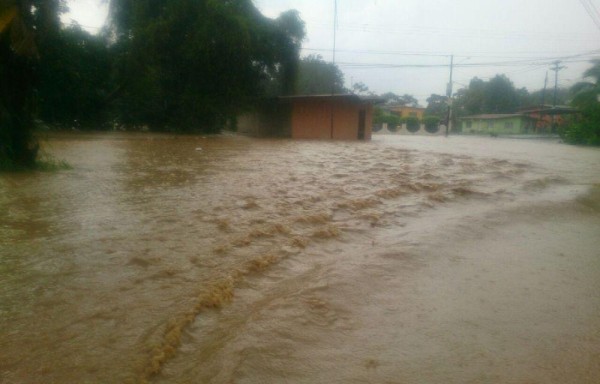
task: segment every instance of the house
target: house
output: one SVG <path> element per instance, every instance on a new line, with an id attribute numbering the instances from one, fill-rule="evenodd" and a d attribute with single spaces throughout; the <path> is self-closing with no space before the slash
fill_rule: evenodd
<path id="1" fill-rule="evenodd" d="M 532 106 L 519 109 L 519 113 L 526 115 L 535 119 L 536 120 L 535 129 L 535 133 L 550 132 L 556 128 L 554 127 L 563 125 L 567 116 L 579 113 L 577 109 L 572 107 L 559 105 L 554 106 L 552 105 L 542 105 L 538 106 Z"/>
<path id="2" fill-rule="evenodd" d="M 259 137 L 287 137 L 295 139 L 326 139 L 349 140 L 371 140 L 373 104 L 381 102 L 377 97 L 363 97 L 353 94 L 341 94 L 339 95 L 318 95 L 288 96 L 265 100 L 257 110 L 238 118 L 238 132 Z"/>
<path id="3" fill-rule="evenodd" d="M 529 116 L 522 114 L 483 114 L 479 115 L 467 116 L 460 119 L 461 123 L 462 132 L 467 133 L 489 134 L 493 135 L 502 134 L 519 134 L 533 132 L 535 127 L 535 119 Z"/>
<path id="4" fill-rule="evenodd" d="M 423 119 L 426 108 L 418 107 L 413 107 L 400 105 L 398 106 L 391 106 L 387 108 L 390 112 L 397 115 L 402 118 L 412 117 L 416 117 L 421 121 Z"/>

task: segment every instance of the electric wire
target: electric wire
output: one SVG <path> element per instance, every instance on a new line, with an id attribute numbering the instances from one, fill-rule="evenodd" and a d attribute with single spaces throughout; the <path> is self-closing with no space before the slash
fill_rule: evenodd
<path id="1" fill-rule="evenodd" d="M 586 12 L 590 17 L 598 29 L 600 29 L 600 14 L 595 6 L 591 1 L 592 0 L 580 0 L 580 2 L 584 8 Z"/>

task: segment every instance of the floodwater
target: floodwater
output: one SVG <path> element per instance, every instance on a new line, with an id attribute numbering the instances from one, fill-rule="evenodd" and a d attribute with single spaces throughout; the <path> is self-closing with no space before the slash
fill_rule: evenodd
<path id="1" fill-rule="evenodd" d="M 594 383 L 600 383 L 600 150 L 563 145 L 553 141 L 454 137 L 375 136 L 369 143 L 274 140 L 259 140 L 226 135 L 213 137 L 133 134 L 76 134 L 51 137 L 44 145 L 45 151 L 69 162 L 74 169 L 52 173 L 25 173 L 0 176 L 0 383 Z"/>

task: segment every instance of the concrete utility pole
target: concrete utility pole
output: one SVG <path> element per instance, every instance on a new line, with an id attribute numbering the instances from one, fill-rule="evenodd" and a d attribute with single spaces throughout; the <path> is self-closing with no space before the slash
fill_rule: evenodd
<path id="1" fill-rule="evenodd" d="M 451 55 L 450 68 L 450 75 L 449 82 L 447 86 L 448 107 L 447 112 L 447 121 L 445 134 L 446 138 L 449 134 L 449 131 L 451 127 L 452 109 L 452 99 L 453 77 L 453 55 Z"/>
<path id="2" fill-rule="evenodd" d="M 554 88 L 553 105 L 553 109 L 556 108 L 557 96 L 558 73 L 561 70 L 567 68 L 566 66 L 560 66 L 561 61 L 555 61 L 554 64 L 554 68 L 551 68 L 552 71 L 555 71 L 555 84 Z M 553 110 L 552 119 L 551 130 L 554 131 L 555 129 L 555 114 Z"/>

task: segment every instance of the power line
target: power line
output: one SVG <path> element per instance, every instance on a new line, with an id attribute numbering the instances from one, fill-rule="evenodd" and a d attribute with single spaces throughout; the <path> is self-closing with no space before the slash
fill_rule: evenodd
<path id="1" fill-rule="evenodd" d="M 512 56 L 517 54 L 515 53 L 507 53 L 507 55 L 489 55 L 471 54 L 453 55 L 457 58 L 485 58 L 525 60 L 539 61 L 540 60 L 552 60 L 569 58 L 574 57 L 589 56 L 597 54 L 600 54 L 600 49 L 593 50 L 574 54 L 567 54 L 560 56 L 549 56 L 541 57 L 537 55 L 535 56 Z M 451 56 L 451 54 L 434 52 L 411 52 L 395 51 L 373 50 L 347 49 L 337 49 L 336 53 L 347 53 L 363 55 L 379 55 L 402 56 L 429 57 L 442 57 L 447 58 Z M 301 50 L 312 52 L 330 52 L 332 49 L 319 48 L 305 47 Z"/>
<path id="2" fill-rule="evenodd" d="M 392 51 L 385 51 L 363 50 L 359 50 L 337 49 L 336 52 L 353 53 L 363 54 L 386 55 L 414 56 L 440 57 L 449 57 L 449 54 L 445 54 L 415 53 L 404 52 Z M 325 52 L 329 52 L 331 49 L 313 48 L 302 48 L 303 51 Z"/>
<path id="3" fill-rule="evenodd" d="M 483 38 L 506 39 L 517 39 L 532 38 L 538 40 L 552 41 L 561 40 L 569 41 L 580 40 L 585 37 L 592 39 L 596 39 L 596 35 L 584 33 L 567 33 L 563 32 L 554 34 L 550 34 L 543 32 L 521 31 L 501 31 L 481 29 L 468 29 L 446 28 L 419 26 L 415 26 L 400 28 L 369 24 L 354 24 L 342 23 L 337 27 L 341 30 L 353 32 L 395 34 L 412 35 L 419 34 L 417 35 L 427 34 L 431 35 L 442 34 L 445 36 L 450 36 L 462 38 L 472 38 L 479 39 Z M 330 28 L 330 23 L 320 23 L 308 22 L 305 24 L 326 28 Z"/>
<path id="4" fill-rule="evenodd" d="M 597 27 L 600 29 L 600 14 L 595 6 L 591 1 L 592 0 L 580 0 L 580 2 L 584 8 L 586 12 L 590 17 Z"/>
<path id="5" fill-rule="evenodd" d="M 346 62 L 338 62 L 339 66 L 347 68 L 376 69 L 410 68 L 446 68 L 448 64 L 400 64 L 378 63 L 368 63 Z M 547 60 L 534 62 L 528 61 L 487 62 L 455 64 L 455 67 L 467 68 L 486 67 L 500 67 L 523 66 L 545 66 L 551 64 L 552 60 L 546 59 Z M 590 59 L 580 59 L 578 60 L 573 59 L 569 60 L 563 60 L 564 62 L 571 63 L 588 62 Z"/>

